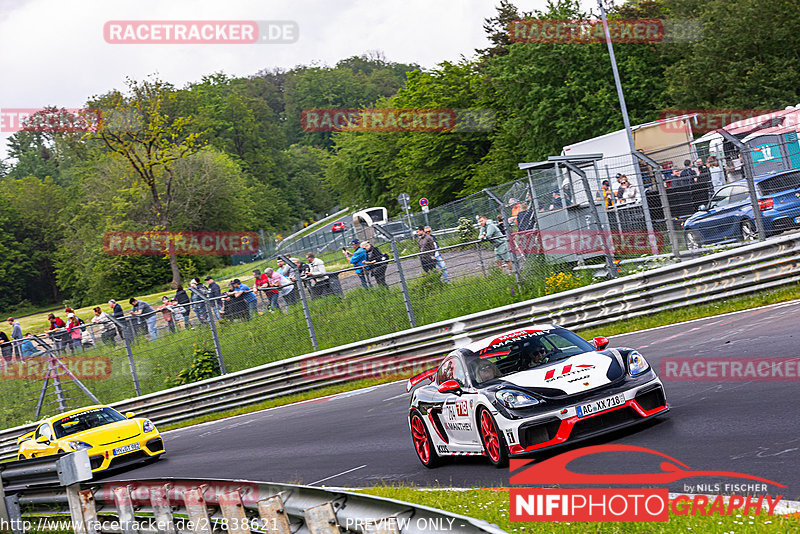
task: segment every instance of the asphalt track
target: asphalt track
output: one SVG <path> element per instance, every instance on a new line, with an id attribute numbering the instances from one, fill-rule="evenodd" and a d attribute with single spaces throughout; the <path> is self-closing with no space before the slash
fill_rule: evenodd
<path id="1" fill-rule="evenodd" d="M 423 486 L 489 487 L 509 485 L 509 469 L 496 469 L 483 458 L 462 458 L 432 470 L 424 468 L 415 456 L 407 425 L 408 398 L 403 384 L 395 383 L 167 432 L 164 436 L 167 453 L 162 460 L 107 477 L 115 479 L 178 477 L 243 479 L 344 487 L 363 487 L 382 483 L 411 483 Z M 800 498 L 800 382 L 796 379 L 783 381 L 664 381 L 671 412 L 658 420 L 581 444 L 627 444 L 653 449 L 670 456 L 696 470 L 731 471 L 762 477 L 788 486 L 784 489 L 769 485 L 766 493 L 784 495 L 785 500 Z M 665 357 L 730 358 L 789 357 L 800 360 L 800 301 L 735 313 L 613 337 L 610 345 L 638 347 L 656 369 Z M 569 468 L 585 473 L 658 473 L 661 458 L 642 453 L 609 453 L 577 459 Z M 757 483 L 727 476 L 682 479 L 666 486 L 672 491 L 695 493 L 732 493 L 737 489 L 724 484 Z"/>

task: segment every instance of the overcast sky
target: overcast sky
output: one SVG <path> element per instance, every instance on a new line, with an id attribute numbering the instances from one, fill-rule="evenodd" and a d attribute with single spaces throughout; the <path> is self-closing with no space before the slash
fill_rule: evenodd
<path id="1" fill-rule="evenodd" d="M 499 0 L 138 0 L 131 1 L 97 0 L 0 0 L 0 108 L 36 108 L 44 106 L 77 107 L 83 105 L 88 97 L 123 87 L 125 78 L 141 79 L 152 74 L 179 87 L 216 71 L 241 77 L 274 67 L 290 68 L 302 64 L 334 65 L 340 59 L 375 50 L 381 51 L 389 61 L 415 63 L 429 69 L 444 60 L 457 61 L 461 56 L 472 57 L 475 49 L 485 47 L 487 42 L 482 26 L 484 19 L 494 15 Z M 110 20 L 291 20 L 299 25 L 299 40 L 292 44 L 108 44 L 103 38 L 103 25 Z M 545 8 L 545 0 L 517 0 L 516 5 L 523 11 Z M 4 155 L 6 134 L 1 134 L 0 158 Z"/>

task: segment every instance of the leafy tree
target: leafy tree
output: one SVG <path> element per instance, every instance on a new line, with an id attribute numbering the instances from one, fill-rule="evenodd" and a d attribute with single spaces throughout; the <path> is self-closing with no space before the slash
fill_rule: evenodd
<path id="1" fill-rule="evenodd" d="M 109 150 L 123 157 L 134 172 L 135 177 L 147 187 L 150 199 L 150 208 L 160 230 L 173 231 L 173 204 L 177 190 L 174 185 L 173 163 L 196 153 L 203 145 L 200 133 L 191 131 L 191 116 L 170 116 L 165 109 L 167 103 L 174 98 L 174 93 L 169 85 L 157 80 L 138 82 L 128 79 L 129 96 L 115 90 L 104 97 L 104 115 L 111 120 L 104 120 L 95 137 L 100 139 Z M 180 283 L 181 277 L 175 253 L 171 250 L 169 257 L 173 283 Z"/>

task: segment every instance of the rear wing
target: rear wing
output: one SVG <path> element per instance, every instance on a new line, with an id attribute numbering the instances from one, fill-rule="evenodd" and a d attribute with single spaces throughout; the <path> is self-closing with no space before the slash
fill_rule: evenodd
<path id="1" fill-rule="evenodd" d="M 406 391 L 409 392 L 418 384 L 424 380 L 433 377 L 436 373 L 439 367 L 435 367 L 424 372 L 414 377 L 409 379 L 407 383 Z"/>
<path id="2" fill-rule="evenodd" d="M 24 434 L 17 439 L 17 446 L 18 446 L 23 442 L 27 440 L 32 439 L 35 433 L 35 430 L 28 433 Z"/>

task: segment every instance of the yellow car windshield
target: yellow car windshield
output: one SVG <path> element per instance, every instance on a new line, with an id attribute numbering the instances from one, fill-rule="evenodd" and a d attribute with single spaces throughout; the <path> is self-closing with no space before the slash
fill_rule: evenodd
<path id="1" fill-rule="evenodd" d="M 112 423 L 125 420 L 125 417 L 115 410 L 107 408 L 96 408 L 68 416 L 58 420 L 53 423 L 53 427 L 57 438 L 61 438 L 73 434 Z"/>

